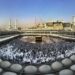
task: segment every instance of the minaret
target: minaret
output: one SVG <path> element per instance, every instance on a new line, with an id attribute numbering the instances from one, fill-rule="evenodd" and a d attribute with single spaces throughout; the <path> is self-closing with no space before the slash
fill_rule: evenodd
<path id="1" fill-rule="evenodd" d="M 15 21 L 14 29 L 17 29 L 17 18 Z"/>
<path id="2" fill-rule="evenodd" d="M 72 19 L 72 23 L 75 27 L 75 16 L 73 16 Z"/>
<path id="3" fill-rule="evenodd" d="M 9 30 L 12 29 L 11 22 L 11 18 L 9 21 L 9 27 L 8 28 Z"/>
<path id="4" fill-rule="evenodd" d="M 72 30 L 75 31 L 75 16 L 73 16 L 72 19 Z"/>
<path id="5" fill-rule="evenodd" d="M 35 27 L 37 24 L 36 19 L 36 15 L 35 18 Z"/>

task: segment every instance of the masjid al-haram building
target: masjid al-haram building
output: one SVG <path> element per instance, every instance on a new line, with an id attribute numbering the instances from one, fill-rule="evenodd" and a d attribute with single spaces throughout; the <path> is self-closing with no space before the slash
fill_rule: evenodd
<path id="1" fill-rule="evenodd" d="M 12 28 L 11 22 L 10 22 L 8 30 L 2 31 L 0 31 L 0 74 L 3 75 L 74 75 L 75 71 L 75 39 L 75 17 L 73 17 L 73 21 L 72 23 L 68 22 L 70 23 L 55 21 L 57 22 L 50 22 L 39 24 L 37 25 L 24 30 L 24 29 L 15 25 Z"/>

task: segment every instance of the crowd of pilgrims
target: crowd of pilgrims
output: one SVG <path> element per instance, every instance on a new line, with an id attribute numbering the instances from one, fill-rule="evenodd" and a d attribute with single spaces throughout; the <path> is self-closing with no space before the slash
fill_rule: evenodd
<path id="1" fill-rule="evenodd" d="M 62 41 L 45 44 L 44 42 L 44 44 L 40 43 L 32 43 L 24 42 L 18 39 L 16 39 L 12 41 L 7 44 L 0 47 L 0 58 L 4 60 L 8 60 L 15 63 L 26 64 L 27 63 L 32 64 L 36 64 L 50 62 L 60 59 L 62 59 L 66 57 L 68 57 L 73 54 L 75 53 L 75 42 L 70 42 Z"/>

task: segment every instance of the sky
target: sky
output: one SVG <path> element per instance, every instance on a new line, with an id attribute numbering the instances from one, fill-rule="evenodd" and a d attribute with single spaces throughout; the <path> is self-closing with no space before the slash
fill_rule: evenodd
<path id="1" fill-rule="evenodd" d="M 55 19 L 55 20 L 59 19 L 63 19 L 67 21 L 68 20 L 70 20 L 72 16 L 75 16 L 75 0 L 0 0 L 0 22 L 6 20 L 8 20 L 10 18 L 15 19 L 19 19 L 19 21 L 23 20 L 24 21 L 30 21 L 35 20 L 36 17 L 36 20 L 40 19 L 40 20 L 44 19 L 42 20 L 51 20 Z"/>

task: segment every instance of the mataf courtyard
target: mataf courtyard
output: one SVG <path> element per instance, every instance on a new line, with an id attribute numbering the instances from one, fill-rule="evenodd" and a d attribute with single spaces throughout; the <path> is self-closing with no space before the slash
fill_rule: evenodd
<path id="1" fill-rule="evenodd" d="M 42 75 L 40 74 L 45 75 L 64 75 L 68 74 L 69 75 L 73 75 L 75 70 L 75 64 L 74 66 L 75 60 L 75 42 L 73 40 L 71 41 L 53 37 L 47 36 L 43 36 L 42 38 L 42 42 L 36 42 L 36 40 L 35 36 L 20 36 L 22 37 L 18 37 L 13 39 L 8 42 L 6 42 L 2 44 L 1 43 L 0 50 L 0 74 L 5 75 Z"/>

